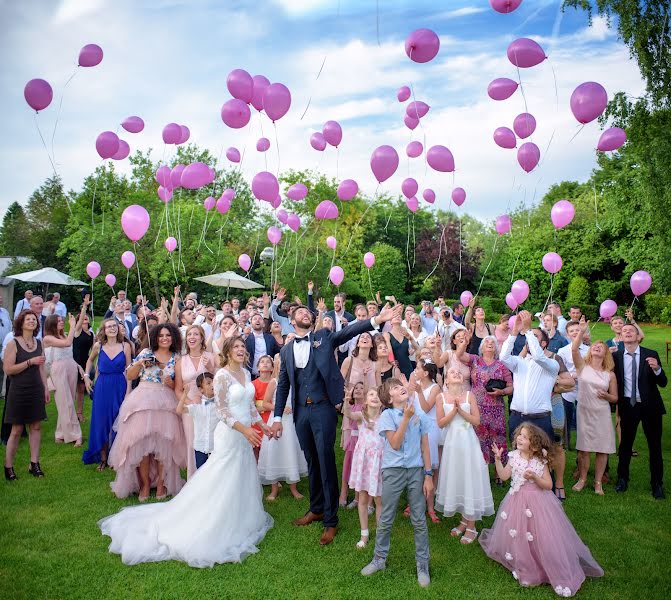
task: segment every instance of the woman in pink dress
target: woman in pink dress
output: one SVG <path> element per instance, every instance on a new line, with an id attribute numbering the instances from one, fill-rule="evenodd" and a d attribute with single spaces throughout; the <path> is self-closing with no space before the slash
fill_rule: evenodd
<path id="1" fill-rule="evenodd" d="M 205 350 L 206 346 L 204 329 L 199 325 L 192 325 L 187 328 L 185 333 L 186 343 L 186 354 L 175 364 L 175 393 L 177 398 L 181 398 L 183 391 L 187 390 L 188 395 L 186 404 L 199 404 L 201 400 L 201 393 L 194 382 L 198 375 L 205 372 L 215 373 L 217 369 L 215 358 L 213 354 Z M 194 435 L 193 420 L 187 409 L 182 415 L 182 420 L 187 450 L 187 480 L 197 471 L 193 446 Z"/>
<path id="2" fill-rule="evenodd" d="M 563 597 L 573 596 L 578 591 L 586 576 L 597 577 L 603 576 L 604 572 L 581 540 L 564 512 L 561 503 L 552 492 L 552 482 L 549 470 L 548 459 L 553 451 L 551 442 L 543 430 L 526 421 L 516 429 L 512 437 L 514 450 L 509 453 L 508 463 L 504 468 L 501 462 L 502 448 L 492 446 L 498 476 L 504 481 L 512 476 L 511 488 L 500 506 L 492 528 L 483 530 L 480 537 L 480 544 L 487 555 L 511 571 L 514 578 L 524 587 L 549 583 L 557 594 Z"/>

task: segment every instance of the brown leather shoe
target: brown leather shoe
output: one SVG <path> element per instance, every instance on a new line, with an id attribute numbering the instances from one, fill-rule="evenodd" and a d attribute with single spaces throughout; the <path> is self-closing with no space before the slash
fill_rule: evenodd
<path id="1" fill-rule="evenodd" d="M 337 527 L 325 527 L 322 535 L 319 541 L 320 545 L 326 545 L 330 544 L 333 540 L 337 532 Z"/>
<path id="2" fill-rule="evenodd" d="M 293 525 L 298 526 L 306 526 L 316 521 L 323 521 L 323 514 L 316 514 L 308 511 L 304 516 L 300 518 L 293 521 Z"/>

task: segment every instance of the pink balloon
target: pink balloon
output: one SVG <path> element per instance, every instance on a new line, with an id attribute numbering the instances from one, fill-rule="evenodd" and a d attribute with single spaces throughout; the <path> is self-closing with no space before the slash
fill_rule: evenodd
<path id="1" fill-rule="evenodd" d="M 329 274 L 329 278 L 332 283 L 336 286 L 340 285 L 344 279 L 344 271 L 341 267 L 336 265 L 331 268 Z"/>
<path id="2" fill-rule="evenodd" d="M 649 273 L 642 270 L 640 270 L 631 275 L 630 282 L 630 286 L 633 293 L 637 297 L 647 292 L 652 284 L 652 279 Z"/>
<path id="3" fill-rule="evenodd" d="M 230 203 L 236 196 L 236 194 L 235 190 L 231 188 L 228 188 L 223 191 L 221 197 Z"/>
<path id="4" fill-rule="evenodd" d="M 278 194 L 274 200 L 270 202 L 270 203 L 273 208 L 274 209 L 278 209 L 281 204 L 281 196 Z"/>
<path id="5" fill-rule="evenodd" d="M 501 101 L 510 97 L 517 89 L 519 85 L 516 81 L 508 78 L 497 78 L 490 83 L 487 90 L 489 97 L 497 101 Z"/>
<path id="6" fill-rule="evenodd" d="M 511 332 L 514 328 L 516 322 L 517 316 L 518 315 L 511 315 L 509 319 L 508 320 L 508 327 Z"/>
<path id="7" fill-rule="evenodd" d="M 549 252 L 544 255 L 542 259 L 542 266 L 548 273 L 555 274 L 560 271 L 563 265 L 562 259 L 560 255 L 554 252 Z"/>
<path id="8" fill-rule="evenodd" d="M 263 110 L 263 96 L 266 89 L 270 84 L 270 82 L 265 76 L 259 75 L 253 76 L 253 91 L 251 103 L 257 111 Z"/>
<path id="9" fill-rule="evenodd" d="M 494 131 L 493 138 L 495 143 L 500 147 L 506 149 L 510 149 L 515 148 L 516 144 L 516 138 L 514 132 L 510 129 L 506 127 L 499 127 Z"/>
<path id="10" fill-rule="evenodd" d="M 92 261 L 87 264 L 86 271 L 88 275 L 91 279 L 95 279 L 100 274 L 101 270 L 100 264 L 96 261 Z"/>
<path id="11" fill-rule="evenodd" d="M 401 189 L 403 194 L 406 198 L 410 198 L 416 194 L 418 190 L 418 185 L 417 181 L 413 178 L 406 178 L 402 183 Z"/>
<path id="12" fill-rule="evenodd" d="M 583 124 L 590 122 L 602 115 L 608 103 L 608 96 L 606 91 L 601 84 L 594 82 L 585 82 L 576 87 L 571 96 L 570 101 L 570 108 L 577 121 Z"/>
<path id="13" fill-rule="evenodd" d="M 166 249 L 169 253 L 172 253 L 177 247 L 177 239 L 171 236 L 165 240 L 164 245 Z"/>
<path id="14" fill-rule="evenodd" d="M 166 188 L 170 188 L 172 183 L 171 178 L 172 173 L 170 168 L 165 165 L 161 165 L 157 170 L 155 174 L 155 179 L 158 184 Z"/>
<path id="15" fill-rule="evenodd" d="M 540 159 L 540 151 L 537 145 L 532 142 L 526 142 L 519 147 L 517 154 L 517 160 L 520 165 L 527 173 L 532 171 L 537 165 Z"/>
<path id="16" fill-rule="evenodd" d="M 231 206 L 231 198 L 223 194 L 216 203 L 216 207 L 217 211 L 222 215 L 226 214 L 230 210 Z"/>
<path id="17" fill-rule="evenodd" d="M 183 144 L 187 142 L 189 140 L 190 136 L 190 130 L 187 126 L 183 125 L 180 125 L 181 133 L 180 140 L 176 143 L 179 144 Z"/>
<path id="18" fill-rule="evenodd" d="M 204 200 L 203 205 L 206 211 L 210 211 L 215 208 L 216 202 L 217 202 L 215 198 L 211 196 L 209 196 Z"/>
<path id="19" fill-rule="evenodd" d="M 108 286 L 113 288 L 116 283 L 116 277 L 112 274 L 107 274 L 105 278 L 105 281 Z"/>
<path id="20" fill-rule="evenodd" d="M 247 272 L 251 269 L 251 259 L 249 255 L 245 253 L 242 253 L 238 258 L 238 263 L 241 269 Z"/>
<path id="21" fill-rule="evenodd" d="M 603 319 L 607 319 L 615 315 L 617 311 L 617 305 L 614 301 L 610 299 L 606 299 L 601 303 L 599 311 L 600 317 Z"/>
<path id="22" fill-rule="evenodd" d="M 408 36 L 405 42 L 405 51 L 409 58 L 415 62 L 420 63 L 425 63 L 431 61 L 437 54 L 440 48 L 440 40 L 437 34 L 431 30 L 422 28 L 414 31 Z"/>
<path id="23" fill-rule="evenodd" d="M 511 219 L 509 215 L 502 215 L 496 218 L 495 227 L 496 231 L 499 235 L 503 235 L 507 233 L 511 230 L 512 224 Z"/>
<path id="24" fill-rule="evenodd" d="M 287 220 L 287 224 L 292 231 L 296 232 L 300 229 L 301 223 L 300 217 L 294 213 L 289 213 Z"/>
<path id="25" fill-rule="evenodd" d="M 166 203 L 170 201 L 171 200 L 173 196 L 173 192 L 170 190 L 162 186 L 159 186 L 157 190 L 157 194 L 159 198 L 160 199 L 164 202 Z"/>
<path id="26" fill-rule="evenodd" d="M 279 221 L 283 224 L 287 224 L 288 216 L 288 212 L 284 209 L 280 209 L 277 213 L 277 217 Z"/>
<path id="27" fill-rule="evenodd" d="M 406 148 L 406 153 L 408 157 L 412 158 L 416 158 L 420 156 L 423 152 L 423 146 L 421 142 L 417 141 L 411 141 Z"/>
<path id="28" fill-rule="evenodd" d="M 226 82 L 227 87 L 234 99 L 239 99 L 248 104 L 251 102 L 253 95 L 253 80 L 250 74 L 246 71 L 242 69 L 235 69 L 228 74 Z"/>
<path id="29" fill-rule="evenodd" d="M 181 138 L 182 132 L 180 125 L 173 123 L 169 123 L 163 128 L 162 133 L 162 138 L 165 144 L 177 144 Z"/>
<path id="30" fill-rule="evenodd" d="M 411 130 L 413 130 L 417 127 L 419 123 L 419 119 L 417 119 L 413 117 L 411 117 L 406 114 L 404 117 L 404 122 L 406 126 L 407 127 Z"/>
<path id="31" fill-rule="evenodd" d="M 229 128 L 238 129 L 245 127 L 249 122 L 251 115 L 249 107 L 243 100 L 233 98 L 224 103 L 221 109 L 221 119 Z"/>
<path id="32" fill-rule="evenodd" d="M 180 180 L 182 187 L 186 189 L 197 189 L 212 182 L 213 180 L 211 171 L 209 166 L 201 162 L 196 162 L 186 166 L 182 172 Z"/>
<path id="33" fill-rule="evenodd" d="M 375 149 L 371 156 L 370 163 L 371 168 L 375 177 L 380 184 L 392 176 L 398 168 L 399 160 L 398 154 L 394 148 L 388 145 L 382 145 Z"/>
<path id="34" fill-rule="evenodd" d="M 515 310 L 518 306 L 518 303 L 514 296 L 510 291 L 505 297 L 505 301 L 507 305 L 511 310 Z"/>
<path id="35" fill-rule="evenodd" d="M 98 135 L 95 143 L 97 152 L 103 160 L 112 158 L 119 148 L 119 138 L 113 131 L 106 131 Z"/>
<path id="36" fill-rule="evenodd" d="M 31 79 L 26 85 L 24 89 L 24 97 L 27 103 L 36 111 L 42 110 L 49 106 L 53 98 L 53 91 L 49 83 L 42 79 Z"/>
<path id="37" fill-rule="evenodd" d="M 494 10 L 500 13 L 505 14 L 510 13 L 517 9 L 521 5 L 522 0 L 490 0 L 490 4 Z"/>
<path id="38" fill-rule="evenodd" d="M 419 207 L 419 203 L 417 198 L 415 196 L 408 198 L 406 201 L 406 206 L 411 212 L 416 213 Z"/>
<path id="39" fill-rule="evenodd" d="M 431 204 L 435 202 L 436 197 L 435 193 L 432 189 L 428 188 L 423 191 L 423 197 L 425 201 Z"/>
<path id="40" fill-rule="evenodd" d="M 136 242 L 142 238 L 148 230 L 150 223 L 150 218 L 149 214 L 145 208 L 139 205 L 134 204 L 127 207 L 123 212 L 121 216 L 121 222 L 122 228 L 125 234 L 131 241 Z"/>
<path id="41" fill-rule="evenodd" d="M 339 185 L 337 189 L 337 197 L 342 201 L 348 201 L 353 199 L 357 194 L 359 189 L 357 182 L 351 179 L 347 179 L 342 181 Z"/>
<path id="42" fill-rule="evenodd" d="M 338 206 L 337 208 L 336 204 L 329 200 L 324 200 L 318 204 L 315 210 L 315 217 L 319 220 L 337 219 L 339 215 Z"/>
<path id="43" fill-rule="evenodd" d="M 407 101 L 410 97 L 411 95 L 411 91 L 410 87 L 406 86 L 401 86 L 397 92 L 397 98 L 399 102 L 403 102 Z"/>
<path id="44" fill-rule="evenodd" d="M 137 116 L 130 116 L 125 119 L 121 124 L 122 128 L 131 133 L 138 133 L 143 131 L 145 125 L 143 120 Z"/>
<path id="45" fill-rule="evenodd" d="M 603 132 L 598 142 L 597 149 L 600 151 L 613 151 L 618 149 L 626 142 L 627 138 L 625 131 L 618 127 L 611 127 Z"/>
<path id="46" fill-rule="evenodd" d="M 560 200 L 554 204 L 551 210 L 551 220 L 556 229 L 560 229 L 571 223 L 575 215 L 575 207 L 569 200 Z"/>
<path id="47" fill-rule="evenodd" d="M 519 305 L 524 303 L 528 297 L 530 290 L 529 286 L 526 281 L 522 280 L 516 280 L 513 284 L 511 288 L 511 293 Z"/>
<path id="48" fill-rule="evenodd" d="M 326 148 L 327 142 L 324 136 L 321 132 L 316 132 L 311 135 L 310 140 L 310 144 L 315 150 L 322 151 Z"/>
<path id="49" fill-rule="evenodd" d="M 291 105 L 291 95 L 289 89 L 284 85 L 280 83 L 273 83 L 266 88 L 263 94 L 263 107 L 268 117 L 274 122 L 283 117 L 288 111 Z"/>
<path id="50" fill-rule="evenodd" d="M 469 305 L 473 297 L 473 295 L 470 291 L 466 290 L 461 293 L 460 297 L 460 301 L 462 305 L 467 306 Z"/>
<path id="51" fill-rule="evenodd" d="M 430 108 L 429 105 L 421 101 L 412 101 L 406 108 L 406 115 L 411 118 L 419 119 L 425 116 L 428 112 Z"/>
<path id="52" fill-rule="evenodd" d="M 103 60 L 103 51 L 101 47 L 95 44 L 86 44 L 80 51 L 79 56 L 78 65 L 82 67 L 90 67 L 97 66 Z"/>
<path id="53" fill-rule="evenodd" d="M 125 268 L 130 269 L 134 265 L 135 261 L 135 256 L 133 252 L 129 251 L 124 251 L 121 256 L 121 262 Z"/>
<path id="54" fill-rule="evenodd" d="M 234 147 L 229 147 L 226 152 L 226 156 L 229 161 L 235 163 L 239 163 L 241 159 L 241 157 L 240 153 L 238 149 Z"/>
<path id="55" fill-rule="evenodd" d="M 181 187 L 181 179 L 183 172 L 186 167 L 182 164 L 176 164 L 172 169 L 170 173 L 170 181 L 173 188 L 174 189 Z"/>
<path id="56" fill-rule="evenodd" d="M 270 147 L 270 141 L 268 138 L 262 137 L 257 141 L 256 146 L 257 151 L 262 152 L 266 152 Z"/>
<path id="57" fill-rule="evenodd" d="M 119 139 L 119 147 L 116 153 L 112 157 L 113 160 L 123 160 L 129 155 L 130 151 L 130 146 L 126 141 Z"/>
<path id="58" fill-rule="evenodd" d="M 273 202 L 279 194 L 279 184 L 277 178 L 271 172 L 259 172 L 254 177 L 252 181 L 252 191 L 255 197 L 260 200 L 264 200 L 268 202 Z"/>
<path id="59" fill-rule="evenodd" d="M 328 236 L 326 240 L 326 244 L 329 249 L 335 250 L 337 246 L 337 241 L 335 237 L 333 236 Z"/>
<path id="60" fill-rule="evenodd" d="M 460 187 L 456 187 L 452 192 L 451 197 L 453 201 L 457 206 L 462 206 L 466 199 L 466 193 L 464 189 Z"/>
<path id="61" fill-rule="evenodd" d="M 507 50 L 507 55 L 510 62 L 514 65 L 520 68 L 529 68 L 538 65 L 546 59 L 545 53 L 541 46 L 536 42 L 528 38 L 519 38 L 511 43 Z"/>
<path id="62" fill-rule="evenodd" d="M 296 201 L 301 201 L 307 196 L 308 192 L 308 188 L 304 184 L 300 183 L 293 184 L 287 191 L 286 194 L 289 199 Z"/>
<path id="63" fill-rule="evenodd" d="M 364 265 L 369 269 L 373 267 L 376 259 L 374 253 L 370 252 L 366 252 L 363 258 Z"/>
<path id="64" fill-rule="evenodd" d="M 340 125 L 337 121 L 329 120 L 323 125 L 322 133 L 325 139 L 331 146 L 338 147 L 341 143 L 343 134 L 342 129 Z"/>
<path id="65" fill-rule="evenodd" d="M 435 145 L 430 148 L 427 153 L 426 156 L 428 164 L 435 170 L 441 172 L 451 172 L 455 170 L 454 158 L 450 150 L 444 146 L 440 145 Z"/>
<path id="66" fill-rule="evenodd" d="M 282 237 L 282 232 L 278 227 L 274 226 L 270 226 L 267 231 L 267 236 L 269 241 L 274 245 L 278 244 Z"/>
<path id="67" fill-rule="evenodd" d="M 524 139 L 532 135 L 536 128 L 536 121 L 532 114 L 526 113 L 522 113 L 514 119 L 513 128 L 517 136 Z"/>

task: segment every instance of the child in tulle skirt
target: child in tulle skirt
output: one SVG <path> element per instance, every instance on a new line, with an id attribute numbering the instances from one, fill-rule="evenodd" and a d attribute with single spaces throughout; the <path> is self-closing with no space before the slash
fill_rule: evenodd
<path id="1" fill-rule="evenodd" d="M 354 500 L 348 504 L 348 484 L 351 472 L 352 462 L 354 453 L 358 440 L 359 433 L 358 429 L 360 419 L 356 420 L 352 418 L 353 415 L 360 414 L 363 406 L 364 398 L 364 386 L 363 382 L 356 382 L 351 388 L 349 396 L 345 398 L 345 404 L 348 405 L 348 411 L 343 413 L 349 424 L 349 438 L 347 444 L 344 448 L 345 452 L 342 469 L 341 488 L 339 503 L 340 507 L 346 507 L 351 510 L 358 506 L 358 492 L 355 496 Z"/>
<path id="2" fill-rule="evenodd" d="M 505 481 L 512 476 L 511 487 L 499 508 L 493 527 L 482 531 L 480 543 L 487 555 L 511 571 L 514 578 L 523 586 L 533 586 L 549 582 L 557 594 L 564 597 L 574 596 L 587 576 L 596 577 L 604 576 L 604 572 L 579 537 L 564 512 L 561 503 L 552 492 L 552 482 L 549 470 L 549 459 L 552 448 L 549 438 L 539 427 L 524 421 L 513 433 L 512 441 L 513 451 L 508 454 L 508 464 L 504 467 L 501 462 L 502 449 L 492 445 L 497 473 L 500 479 Z"/>

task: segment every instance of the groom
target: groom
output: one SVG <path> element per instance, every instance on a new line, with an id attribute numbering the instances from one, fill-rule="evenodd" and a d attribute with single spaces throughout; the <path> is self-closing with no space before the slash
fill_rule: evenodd
<path id="1" fill-rule="evenodd" d="M 298 438 L 308 464 L 310 499 L 310 509 L 303 517 L 294 521 L 294 525 L 303 526 L 316 521 L 323 521 L 324 530 L 320 540 L 321 546 L 331 543 L 337 531 L 338 517 L 339 478 L 337 473 L 334 448 L 338 418 L 336 407 L 342 404 L 344 397 L 344 381 L 335 358 L 336 348 L 361 333 L 373 330 L 396 315 L 401 316 L 402 305 L 398 305 L 392 309 L 388 305 L 375 317 L 369 320 L 352 323 L 337 332 L 332 332 L 325 328 L 313 333 L 315 315 L 306 307 L 301 305 L 294 308 L 291 319 L 296 333 L 295 339 L 285 345 L 281 351 L 282 360 L 277 389 L 272 433 L 278 440 L 282 433 L 282 417 L 290 391 L 292 395 L 293 414 Z"/>

